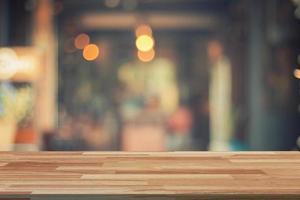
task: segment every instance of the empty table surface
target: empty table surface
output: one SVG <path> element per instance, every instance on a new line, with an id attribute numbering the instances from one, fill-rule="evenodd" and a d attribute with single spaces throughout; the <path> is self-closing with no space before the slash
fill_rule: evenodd
<path id="1" fill-rule="evenodd" d="M 0 198 L 42 198 L 49 199 L 54 198 L 58 199 L 75 198 L 84 199 L 88 198 L 103 199 L 193 199 L 300 199 L 300 152 L 294 152 L 134 152 L 18 152 L 0 152 Z"/>

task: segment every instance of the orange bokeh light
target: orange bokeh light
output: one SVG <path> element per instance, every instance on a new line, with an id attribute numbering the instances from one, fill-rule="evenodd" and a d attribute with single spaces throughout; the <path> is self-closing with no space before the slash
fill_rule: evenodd
<path id="1" fill-rule="evenodd" d="M 74 42 L 74 46 L 78 49 L 82 49 L 87 45 L 89 44 L 90 40 L 89 36 L 87 34 L 83 33 L 81 34 L 80 34 L 75 38 Z"/>
<path id="2" fill-rule="evenodd" d="M 155 56 L 155 51 L 152 49 L 149 51 L 144 52 L 146 51 L 139 51 L 138 50 L 137 55 L 140 61 L 141 60 L 143 62 L 150 62 Z"/>
<path id="3" fill-rule="evenodd" d="M 89 61 L 95 60 L 99 55 L 99 47 L 98 49 L 97 45 L 93 44 L 88 44 L 90 45 L 85 46 L 83 50 L 83 55 L 84 59 L 88 60 Z"/>
<path id="4" fill-rule="evenodd" d="M 141 25 L 140 25 L 136 28 L 135 33 L 137 38 L 138 37 L 142 35 L 145 35 L 152 36 L 152 30 L 150 26 L 143 24 Z"/>
<path id="5" fill-rule="evenodd" d="M 300 79 L 300 69 L 296 69 L 295 68 L 294 73 L 295 78 Z"/>

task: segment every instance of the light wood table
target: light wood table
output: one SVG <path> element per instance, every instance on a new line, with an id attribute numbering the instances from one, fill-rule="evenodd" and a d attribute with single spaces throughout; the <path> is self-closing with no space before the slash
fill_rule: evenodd
<path id="1" fill-rule="evenodd" d="M 300 199 L 300 152 L 294 152 L 200 152 L 138 152 L 134 153 L 126 152 L 36 152 L 28 153 L 0 152 L 0 199 L 53 199 L 57 200 L 76 199 L 101 199 L 105 200 L 116 199 L 160 199 L 164 200 L 175 199 L 189 200 L 212 199 L 287 199 Z"/>

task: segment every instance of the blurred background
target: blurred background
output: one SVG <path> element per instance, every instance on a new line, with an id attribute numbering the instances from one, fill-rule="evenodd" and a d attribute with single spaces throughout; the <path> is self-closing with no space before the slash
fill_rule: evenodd
<path id="1" fill-rule="evenodd" d="M 28 151 L 33 150 L 98 150 L 149 151 L 207 150 L 218 151 L 268 150 L 299 150 L 300 140 L 300 0 L 83 0 L 0 0 L 0 150 Z"/>

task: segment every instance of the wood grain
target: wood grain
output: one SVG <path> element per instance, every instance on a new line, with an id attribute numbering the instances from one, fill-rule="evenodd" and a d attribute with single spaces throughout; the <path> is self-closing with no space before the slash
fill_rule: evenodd
<path id="1" fill-rule="evenodd" d="M 88 195 L 90 199 L 104 197 L 104 199 L 143 199 L 147 198 L 166 199 L 300 199 L 300 152 L 294 152 L 164 152 L 140 152 L 136 153 L 124 152 L 34 152 L 28 153 L 0 152 L 0 199 L 10 198 L 42 198 L 49 199 L 54 198 L 59 200 L 59 195 L 64 200 L 68 195 L 70 199 L 82 198 Z"/>

